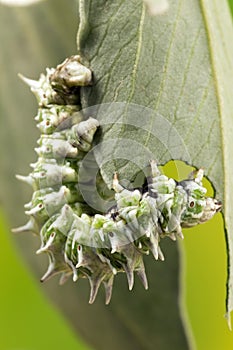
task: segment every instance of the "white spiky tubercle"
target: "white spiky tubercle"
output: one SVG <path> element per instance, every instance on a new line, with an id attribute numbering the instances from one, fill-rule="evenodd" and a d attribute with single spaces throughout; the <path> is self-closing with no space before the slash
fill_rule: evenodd
<path id="1" fill-rule="evenodd" d="M 203 170 L 201 169 L 189 179 L 178 182 L 161 174 L 155 161 L 150 162 L 150 175 L 146 190 L 128 190 L 120 185 L 116 173 L 113 178 L 116 206 L 104 215 L 93 213 L 86 204 L 78 188 L 78 169 L 84 155 L 90 150 L 94 135 L 99 125 L 97 120 L 90 118 L 84 121 L 79 104 L 79 87 L 91 84 L 91 71 L 80 63 L 80 56 L 72 56 L 54 69 L 47 69 L 47 74 L 40 77 L 39 82 L 23 78 L 37 98 L 39 105 L 38 114 L 35 118 L 42 134 L 38 142 L 39 147 L 35 149 L 39 157 L 37 163 L 31 165 L 34 171 L 27 176 L 16 176 L 21 180 L 31 185 L 34 191 L 31 202 L 25 205 L 27 214 L 30 218 L 27 224 L 14 230 L 15 232 L 32 231 L 40 236 L 41 246 L 36 253 L 47 252 L 49 259 L 49 268 L 40 281 L 44 281 L 56 274 L 61 273 L 60 283 L 64 283 L 69 276 L 73 275 L 74 282 L 79 278 L 88 278 L 91 286 L 89 303 L 94 301 L 101 283 L 103 283 L 106 291 L 106 305 L 110 302 L 114 277 L 119 272 L 126 272 L 130 291 L 133 287 L 135 271 L 147 290 L 148 284 L 143 261 L 143 256 L 151 252 L 155 259 L 165 260 L 159 244 L 162 238 L 167 236 L 174 240 L 178 237 L 183 238 L 182 227 L 190 227 L 209 220 L 221 207 L 221 203 L 212 198 L 205 197 L 206 189 L 202 186 Z"/>

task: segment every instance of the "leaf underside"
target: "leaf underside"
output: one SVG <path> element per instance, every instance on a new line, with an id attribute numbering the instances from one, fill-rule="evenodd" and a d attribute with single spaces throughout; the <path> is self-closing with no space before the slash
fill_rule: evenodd
<path id="1" fill-rule="evenodd" d="M 99 104 L 118 102 L 125 102 L 147 107 L 152 111 L 148 114 L 147 109 L 141 117 L 150 126 L 147 131 L 126 124 L 131 116 L 127 109 L 122 111 L 124 126 L 104 126 L 100 142 L 115 138 L 127 138 L 136 140 L 155 155 L 157 161 L 162 165 L 172 158 L 183 160 L 197 167 L 204 167 L 207 174 L 217 191 L 218 196 L 222 197 L 223 169 L 223 163 L 221 151 L 221 136 L 218 103 L 215 88 L 213 71 L 211 65 L 206 28 L 199 1 L 170 1 L 169 11 L 162 16 L 153 17 L 149 16 L 142 2 L 137 0 L 112 2 L 105 0 L 101 1 L 85 1 L 86 15 L 88 23 L 83 36 L 79 32 L 80 47 L 81 53 L 88 61 L 94 73 L 95 81 L 94 87 L 85 89 L 83 96 L 83 107 Z M 136 170 L 132 163 L 127 165 L 122 161 L 114 161 L 102 167 L 102 174 L 110 184 L 112 180 L 112 174 L 116 169 L 124 179 Z M 168 121 L 166 130 L 162 129 L 161 125 L 154 125 L 154 118 L 158 115 Z M 156 136 L 155 129 L 164 134 L 164 146 Z M 116 154 L 122 152 L 120 141 L 113 146 Z M 143 166 L 146 161 L 142 155 L 141 162 Z"/>
<path id="2" fill-rule="evenodd" d="M 203 167 L 216 192 L 216 197 L 224 203 L 224 214 L 226 227 L 229 237 L 233 220 L 230 208 L 230 200 L 233 189 L 231 153 L 233 145 L 232 117 L 231 112 L 233 110 L 231 94 L 232 87 L 233 51 L 231 46 L 232 24 L 226 1 L 169 0 L 169 10 L 161 16 L 151 16 L 142 2 L 137 0 L 123 1 L 80 1 L 80 14 L 82 19 L 77 38 L 80 53 L 86 59 L 94 73 L 95 82 L 91 89 L 84 89 L 82 99 L 83 107 L 102 104 L 96 108 L 96 115 L 103 124 L 95 154 L 103 177 L 107 184 L 111 187 L 112 175 L 116 170 L 121 178 L 133 182 L 136 174 L 143 169 L 148 161 L 148 155 L 152 155 L 161 165 L 172 159 L 182 160 L 197 168 Z M 228 238 L 230 273 L 229 271 L 227 308 L 228 318 L 233 305 L 232 239 Z M 112 120 L 120 122 L 111 125 L 106 116 L 107 111 L 112 111 Z M 140 123 L 134 122 L 133 118 L 140 119 Z"/>

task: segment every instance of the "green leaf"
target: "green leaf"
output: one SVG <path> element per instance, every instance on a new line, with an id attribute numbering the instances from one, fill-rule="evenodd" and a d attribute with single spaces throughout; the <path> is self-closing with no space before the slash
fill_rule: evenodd
<path id="1" fill-rule="evenodd" d="M 83 103 L 85 107 L 106 103 L 112 103 L 103 111 L 102 107 L 97 110 L 99 120 L 104 120 L 98 146 L 95 153 L 104 179 L 110 187 L 114 171 L 118 172 L 120 178 L 134 181 L 136 174 L 144 168 L 149 154 L 153 154 L 155 159 L 162 165 L 172 158 L 182 160 L 198 168 L 202 167 L 215 188 L 217 197 L 223 201 L 226 230 L 228 235 L 229 263 L 229 273 L 227 311 L 228 315 L 233 308 L 233 264 L 232 217 L 231 202 L 233 186 L 231 155 L 233 144 L 232 112 L 233 108 L 231 95 L 233 83 L 233 49 L 231 43 L 233 35 L 232 22 L 226 1 L 170 0 L 168 12 L 161 16 L 151 17 L 142 2 L 136 0 L 126 1 L 85 1 L 79 0 L 83 5 L 81 17 L 85 11 L 86 24 L 81 26 L 78 35 L 78 44 L 81 54 L 89 61 L 95 77 L 94 87 L 83 92 Z M 110 125 L 110 120 L 119 120 L 118 124 Z M 111 112 L 111 118 L 106 122 L 106 115 Z M 116 102 L 125 102 L 117 106 Z M 129 140 L 127 148 L 125 140 Z"/>

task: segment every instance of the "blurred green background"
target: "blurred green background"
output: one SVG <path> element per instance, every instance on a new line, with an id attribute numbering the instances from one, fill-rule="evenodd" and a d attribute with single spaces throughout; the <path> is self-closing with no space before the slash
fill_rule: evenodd
<path id="1" fill-rule="evenodd" d="M 0 271 L 1 275 L 0 302 L 0 350 L 45 350 L 53 348 L 58 350 L 69 349 L 75 350 L 90 349 L 72 330 L 70 326 L 61 314 L 43 293 L 40 285 L 23 256 L 19 247 L 21 239 L 12 235 L 10 229 L 23 216 L 23 208 L 16 205 L 22 202 L 22 198 L 14 198 L 14 194 L 1 203 L 0 220 Z M 225 312 L 225 305 L 227 269 L 227 259 L 224 229 L 221 214 L 217 214 L 211 221 L 194 229 L 185 230 L 185 240 L 178 243 L 184 264 L 182 278 L 184 289 L 182 303 L 187 320 L 191 327 L 195 344 L 197 350 L 221 350 L 233 350 L 233 333 L 229 330 L 224 316 Z M 14 62 L 13 55 L 17 56 L 19 49 L 27 58 L 28 62 L 36 56 L 38 60 L 37 65 L 38 72 L 43 71 L 44 67 L 50 65 L 47 61 L 47 56 L 51 57 L 51 63 L 56 56 L 56 61 L 60 62 L 65 56 L 75 52 L 75 33 L 77 28 L 76 17 L 76 8 L 73 1 L 69 2 L 73 17 L 68 16 L 67 3 L 63 1 L 64 11 L 63 23 L 57 24 L 56 12 L 50 16 L 55 30 L 53 34 L 56 38 L 55 45 L 50 49 L 48 42 L 42 42 L 38 39 L 37 45 L 24 48 L 24 42 L 31 38 L 38 38 L 30 22 L 32 17 L 27 16 L 27 23 L 21 21 L 20 12 L 12 10 L 19 23 L 11 24 L 32 28 L 32 32 L 28 31 L 26 37 L 22 38 L 19 45 L 18 38 L 7 31 L 7 23 L 5 23 L 6 32 L 1 31 L 1 42 L 10 48 L 4 58 Z M 188 167 L 178 162 L 175 167 L 172 162 L 165 167 L 166 174 L 176 177 L 178 168 L 179 177 L 185 177 L 189 171 Z M 5 112 L 7 105 L 11 113 L 17 113 L 7 102 L 7 89 L 2 89 L 0 97 L 5 99 L 3 104 L 0 100 L 0 111 Z M 9 165 L 13 171 L 22 172 L 26 169 L 20 169 L 22 162 L 9 156 Z M 41 9 L 41 29 L 46 37 L 47 31 L 52 29 L 46 27 L 45 14 Z M 1 80 L 7 79 L 7 70 L 3 64 L 0 52 Z M 9 183 L 2 190 L 3 196 L 8 194 L 12 179 L 9 179 Z M 66 33 L 72 32 L 72 44 L 66 44 Z M 18 192 L 18 196 L 27 197 L 26 190 L 19 185 L 18 187 L 23 193 Z M 19 81 L 18 86 L 19 91 L 23 89 L 22 100 L 24 100 L 23 93 L 27 94 L 25 87 Z M 28 160 L 36 159 L 31 146 L 31 153 L 26 155 Z M 3 135 L 3 127 L 1 123 L 1 138 L 6 139 L 12 135 Z M 20 69 L 26 69 L 27 62 L 19 62 Z M 11 137 L 13 147 L 17 148 L 19 145 L 15 139 Z M 15 76 L 19 67 L 11 67 Z M 5 10 L 0 4 L 0 17 Z M 0 168 L 3 173 L 5 164 L 3 161 Z M 233 0 L 229 0 L 230 6 L 233 11 Z M 209 189 L 209 194 L 212 194 L 211 186 L 206 183 Z M 36 102 L 30 107 L 36 111 Z M 36 140 L 36 129 L 32 139 Z M 29 109 L 22 104 L 21 108 Z M 37 76 L 32 70 L 32 76 Z M 8 203 L 13 203 L 11 209 Z M 7 17 L 2 16 L 1 20 Z M 9 145 L 9 155 L 11 150 Z M 38 259 L 35 255 L 33 259 Z"/>

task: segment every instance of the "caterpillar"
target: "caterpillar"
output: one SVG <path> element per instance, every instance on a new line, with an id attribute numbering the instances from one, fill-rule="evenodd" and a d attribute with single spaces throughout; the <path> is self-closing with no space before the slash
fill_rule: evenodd
<path id="1" fill-rule="evenodd" d="M 26 213 L 29 217 L 27 224 L 14 230 L 13 232 L 32 231 L 40 237 L 41 245 L 36 254 L 47 253 L 49 260 L 48 270 L 41 279 L 42 282 L 57 274 L 61 274 L 60 283 L 64 283 L 72 275 L 74 282 L 81 278 L 87 278 L 90 283 L 90 303 L 94 302 L 100 285 L 104 284 L 106 295 L 106 305 L 111 300 L 114 276 L 120 272 L 125 272 L 130 290 L 133 288 L 135 271 L 146 290 L 148 285 L 143 259 L 150 252 L 156 260 L 165 260 L 160 245 L 161 238 L 167 237 L 175 241 L 178 237 L 183 238 L 182 228 L 195 226 L 211 219 L 221 208 L 221 201 L 206 196 L 206 189 L 202 186 L 203 169 L 193 172 L 188 179 L 178 182 L 162 174 L 154 160 L 149 162 L 150 172 L 146 185 L 141 189 L 127 189 L 120 184 L 117 173 L 113 174 L 112 188 L 115 194 L 115 206 L 103 214 L 94 212 L 85 202 L 79 189 L 79 168 L 86 153 L 90 151 L 96 131 L 100 126 L 98 121 L 91 117 L 85 119 L 82 113 L 80 103 L 80 88 L 92 84 L 92 72 L 82 64 L 80 56 L 76 55 L 67 59 L 55 68 L 49 69 L 36 81 L 20 76 L 30 87 L 37 99 L 39 107 L 35 120 L 41 133 L 36 150 L 38 161 L 31 165 L 33 170 L 28 176 L 17 175 L 18 179 L 31 185 L 34 192 L 31 201 L 25 205 Z"/>

